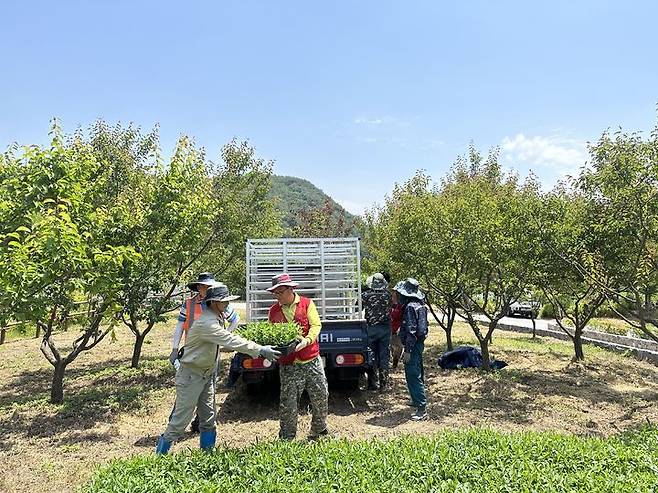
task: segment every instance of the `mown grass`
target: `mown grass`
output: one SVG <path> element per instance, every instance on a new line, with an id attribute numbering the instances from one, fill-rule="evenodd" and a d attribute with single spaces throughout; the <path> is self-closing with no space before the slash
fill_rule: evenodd
<path id="1" fill-rule="evenodd" d="M 408 436 L 387 441 L 379 440 L 360 441 L 332 440 L 309 444 L 301 442 L 267 442 L 241 449 L 220 448 L 210 455 L 194 451 L 163 457 L 150 455 L 115 461 L 99 471 L 90 483 L 83 488 L 84 493 L 141 492 L 241 492 L 245 491 L 272 492 L 368 491 L 403 492 L 648 492 L 658 489 L 658 430 L 653 427 L 605 439 L 583 438 L 559 434 L 534 432 L 505 434 L 485 429 L 442 433 L 431 437 Z"/>

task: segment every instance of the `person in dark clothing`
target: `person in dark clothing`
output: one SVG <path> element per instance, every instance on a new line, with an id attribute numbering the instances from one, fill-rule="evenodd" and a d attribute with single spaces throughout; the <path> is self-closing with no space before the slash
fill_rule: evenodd
<path id="1" fill-rule="evenodd" d="M 402 322 L 399 333 L 404 350 L 402 357 L 405 367 L 405 376 L 409 393 L 413 404 L 416 408 L 416 412 L 410 418 L 416 421 L 428 419 L 426 410 L 427 402 L 424 383 L 423 359 L 424 343 L 428 333 L 427 307 L 424 302 L 425 297 L 419 287 L 419 282 L 411 277 L 395 285 L 395 291 L 399 294 L 400 302 L 404 308 Z"/>
<path id="2" fill-rule="evenodd" d="M 399 296 L 396 290 L 392 290 L 392 304 L 390 312 L 391 324 L 391 334 L 390 349 L 392 364 L 392 368 L 397 368 L 404 349 L 400 340 L 399 331 L 402 323 L 403 307 L 399 302 Z"/>
<path id="3" fill-rule="evenodd" d="M 374 354 L 373 366 L 367 371 L 368 379 L 368 389 L 385 391 L 388 386 L 388 380 L 390 352 L 390 339 L 391 335 L 390 320 L 391 297 L 387 282 L 381 273 L 376 273 L 368 279 L 367 284 L 371 289 L 362 293 L 362 300 L 367 326 L 369 345 Z"/>

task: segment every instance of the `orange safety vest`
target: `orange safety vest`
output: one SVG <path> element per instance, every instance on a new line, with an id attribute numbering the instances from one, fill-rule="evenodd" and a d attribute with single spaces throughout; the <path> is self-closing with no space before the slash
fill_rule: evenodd
<path id="1" fill-rule="evenodd" d="M 199 318 L 202 313 L 203 309 L 203 301 L 199 301 L 199 296 L 198 294 L 190 298 L 188 298 L 185 303 L 186 315 L 186 319 L 183 323 L 183 328 L 185 341 L 186 341 L 189 328 L 190 328 L 195 320 Z"/>

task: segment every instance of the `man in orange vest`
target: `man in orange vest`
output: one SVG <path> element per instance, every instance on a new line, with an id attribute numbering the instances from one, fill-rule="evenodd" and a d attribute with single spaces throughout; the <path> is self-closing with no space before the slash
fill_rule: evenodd
<path id="1" fill-rule="evenodd" d="M 298 400 L 305 389 L 308 393 L 312 410 L 312 418 L 309 439 L 313 440 L 328 434 L 326 420 L 328 412 L 328 385 L 319 351 L 318 337 L 321 329 L 321 321 L 316 306 L 311 299 L 298 295 L 293 289 L 298 286 L 287 273 L 272 277 L 272 286 L 266 290 L 273 294 L 277 302 L 270 307 L 268 317 L 270 322 L 277 323 L 294 321 L 302 328 L 302 340 L 297 344 L 293 353 L 279 358 L 279 366 L 281 386 L 280 391 L 280 425 L 279 438 L 286 440 L 292 440 L 296 437 L 298 416 Z"/>
<path id="2" fill-rule="evenodd" d="M 169 361 L 173 366 L 178 357 L 180 342 L 184 335 L 187 339 L 187 334 L 194 321 L 199 318 L 205 307 L 203 301 L 206 295 L 208 288 L 217 284 L 212 274 L 208 272 L 200 273 L 197 280 L 187 284 L 187 288 L 191 291 L 196 292 L 193 296 L 187 299 L 181 306 L 178 322 L 174 331 L 172 345 L 172 350 L 169 357 Z"/>

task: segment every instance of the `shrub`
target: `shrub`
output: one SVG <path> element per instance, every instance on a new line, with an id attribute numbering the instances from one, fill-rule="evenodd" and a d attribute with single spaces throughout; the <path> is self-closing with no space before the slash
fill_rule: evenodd
<path id="1" fill-rule="evenodd" d="M 556 310 L 554 306 L 550 303 L 544 303 L 541 308 L 540 311 L 539 318 L 555 318 Z"/>
<path id="2" fill-rule="evenodd" d="M 277 323 L 271 323 L 264 320 L 259 322 L 252 322 L 244 326 L 239 328 L 236 332 L 243 337 L 262 345 L 284 345 L 292 341 L 301 337 L 301 328 L 295 322 Z"/>
<path id="3" fill-rule="evenodd" d="M 140 492 L 280 492 L 371 491 L 402 492 L 522 492 L 531 491 L 554 492 L 649 492 L 658 489 L 656 465 L 658 458 L 658 430 L 651 429 L 604 439 L 535 432 L 507 434 L 482 429 L 444 433 L 431 437 L 408 436 L 387 441 L 373 439 L 369 441 L 329 440 L 317 443 L 272 441 L 241 449 L 220 448 L 208 455 L 195 451 L 162 457 L 151 455 L 115 461 L 99 471 L 83 491 L 87 493 Z"/>

